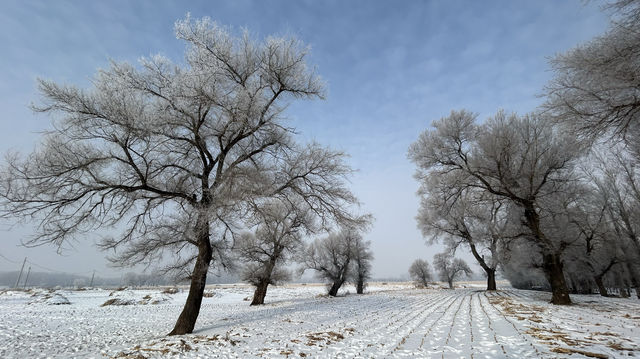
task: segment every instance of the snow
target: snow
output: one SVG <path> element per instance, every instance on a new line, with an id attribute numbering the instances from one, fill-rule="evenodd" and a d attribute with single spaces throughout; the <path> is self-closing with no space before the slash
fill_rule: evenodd
<path id="1" fill-rule="evenodd" d="M 409 358 L 578 358 L 588 356 L 613 358 L 637 354 L 640 350 L 640 302 L 636 299 L 604 298 L 597 296 L 573 295 L 574 306 L 554 306 L 549 304 L 550 293 L 504 288 L 496 292 L 484 292 L 472 284 L 455 290 L 437 289 L 416 289 L 405 283 L 371 285 L 365 295 L 355 295 L 350 287 L 337 298 L 326 297 L 323 285 L 293 285 L 270 287 L 264 306 L 248 306 L 253 289 L 246 285 L 209 285 L 194 334 L 166 337 L 179 314 L 187 294 L 184 288 L 176 294 L 167 294 L 156 288 L 114 291 L 93 289 L 79 291 L 65 290 L 0 291 L 0 358 L 258 358 L 289 357 L 340 358 L 362 357 Z M 110 299 L 129 301 L 129 305 L 101 305 Z M 49 305 L 67 298 L 69 305 Z"/>

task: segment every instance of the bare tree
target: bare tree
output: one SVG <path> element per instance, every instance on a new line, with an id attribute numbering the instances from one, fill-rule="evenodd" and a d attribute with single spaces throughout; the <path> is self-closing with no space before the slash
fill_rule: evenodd
<path id="1" fill-rule="evenodd" d="M 426 260 L 420 259 L 416 259 L 409 268 L 409 274 L 411 279 L 419 286 L 423 287 L 427 287 L 430 280 L 432 280 L 432 276 L 431 269 L 429 264 Z"/>
<path id="2" fill-rule="evenodd" d="M 235 248 L 243 265 L 242 272 L 242 279 L 250 283 L 256 287 L 251 305 L 263 304 L 269 284 L 276 284 L 290 279 L 291 273 L 285 268 L 287 261 L 303 248 L 302 235 L 314 229 L 314 219 L 309 208 L 300 203 L 271 200 L 256 206 L 253 216 L 257 226 L 255 232 L 246 232 L 239 236 Z"/>
<path id="3" fill-rule="evenodd" d="M 251 201 L 274 196 L 296 198 L 321 216 L 330 211 L 333 218 L 349 217 L 347 211 L 356 200 L 344 185 L 344 177 L 352 171 L 343 161 L 343 155 L 315 144 L 304 146 L 294 143 L 292 128 L 286 126 L 283 111 L 293 99 L 323 98 L 323 83 L 306 64 L 307 49 L 296 39 L 269 38 L 261 42 L 253 40 L 247 32 L 237 38 L 207 18 L 193 22 L 189 18 L 175 23 L 176 36 L 187 43 L 185 65 L 178 65 L 161 56 L 143 59 L 139 68 L 126 63 L 112 63 L 110 68 L 98 72 L 89 91 L 40 80 L 40 90 L 44 99 L 36 110 L 56 116 L 54 128 L 46 134 L 41 147 L 25 158 L 13 155 L 1 177 L 4 215 L 39 220 L 39 234 L 30 244 L 54 243 L 59 246 L 68 240 L 99 228 L 124 229 L 118 237 L 104 239 L 102 247 L 114 251 L 113 261 L 121 265 L 159 262 L 164 256 L 173 256 L 173 269 L 186 271 L 191 282 L 184 308 L 170 334 L 185 334 L 193 331 L 199 313 L 207 276 L 212 262 L 217 266 L 224 265 L 230 242 L 241 227 Z"/>
<path id="4" fill-rule="evenodd" d="M 596 165 L 588 169 L 589 178 L 596 187 L 597 194 L 601 199 L 608 231 L 603 233 L 607 238 L 606 242 L 601 244 L 601 251 L 608 253 L 605 258 L 601 258 L 599 267 L 603 268 L 601 279 L 611 269 L 610 262 L 619 263 L 615 273 L 626 273 L 630 281 L 636 289 L 636 294 L 640 299 L 640 270 L 637 262 L 640 257 L 640 182 L 638 174 L 637 163 L 627 151 L 619 146 L 601 146 L 594 157 Z M 603 257 L 602 253 L 597 257 Z M 614 254 L 610 252 L 617 250 Z"/>
<path id="5" fill-rule="evenodd" d="M 543 200 L 556 194 L 566 191 L 574 176 L 572 171 L 576 161 L 583 152 L 583 146 L 572 136 L 540 115 L 534 114 L 522 116 L 508 115 L 501 111 L 480 126 L 475 125 L 476 114 L 464 111 L 453 111 L 451 115 L 433 123 L 434 129 L 425 131 L 409 149 L 409 157 L 418 166 L 416 178 L 423 183 L 433 176 L 440 177 L 446 175 L 450 188 L 476 188 L 509 202 L 520 210 L 522 222 L 528 230 L 527 237 L 541 248 L 543 270 L 552 288 L 552 304 L 571 304 L 568 288 L 565 281 L 561 256 L 564 246 L 546 235 L 542 220 L 546 215 Z"/>
<path id="6" fill-rule="evenodd" d="M 354 248 L 361 235 L 352 229 L 345 229 L 339 232 L 329 234 L 329 236 L 315 240 L 307 249 L 303 257 L 303 264 L 306 268 L 315 270 L 319 276 L 329 281 L 330 285 L 328 293 L 331 296 L 336 296 L 338 291 L 345 282 L 349 278 L 354 257 Z"/>
<path id="7" fill-rule="evenodd" d="M 544 107 L 552 113 L 554 117 L 569 125 L 578 133 L 589 137 L 612 133 L 626 139 L 633 147 L 638 157 L 640 148 L 640 86 L 638 82 L 640 75 L 640 69 L 637 65 L 640 60 L 640 43 L 637 38 L 640 31 L 640 3 L 632 0 L 620 0 L 608 7 L 614 10 L 615 16 L 609 29 L 606 33 L 553 58 L 551 64 L 556 75 L 546 88 L 547 100 Z"/>
<path id="8" fill-rule="evenodd" d="M 473 273 L 464 260 L 458 258 L 454 258 L 453 254 L 449 252 L 435 254 L 433 263 L 435 269 L 438 273 L 440 280 L 447 282 L 450 289 L 454 289 L 453 282 L 456 280 L 463 274 L 469 276 Z"/>
<path id="9" fill-rule="evenodd" d="M 583 267 L 573 271 L 569 270 L 570 274 L 577 274 L 578 280 L 583 282 L 587 285 L 593 280 L 602 296 L 609 296 L 604 283 L 604 278 L 620 261 L 620 247 L 618 243 L 618 237 L 613 229 L 612 223 L 608 221 L 606 200 L 598 195 L 594 190 L 586 193 L 567 211 L 569 221 L 567 230 L 575 232 L 578 241 L 570 247 L 566 256 L 570 265 Z"/>
<path id="10" fill-rule="evenodd" d="M 451 183 L 456 182 L 443 178 L 448 175 L 443 173 L 443 177 L 432 177 L 423 183 L 418 193 L 422 197 L 419 212 L 417 216 L 418 226 L 430 245 L 440 240 L 444 242 L 450 251 L 455 252 L 460 245 L 465 246 L 469 249 L 478 263 L 487 275 L 487 290 L 496 290 L 496 283 L 495 278 L 499 255 L 500 241 L 505 240 L 506 217 L 503 205 L 497 197 L 472 187 L 452 187 Z"/>
<path id="11" fill-rule="evenodd" d="M 356 236 L 353 248 L 353 272 L 352 276 L 356 286 L 356 294 L 363 294 L 367 281 L 370 279 L 372 266 L 371 262 L 373 259 L 373 254 L 371 250 L 371 241 L 365 241 L 361 236 Z"/>

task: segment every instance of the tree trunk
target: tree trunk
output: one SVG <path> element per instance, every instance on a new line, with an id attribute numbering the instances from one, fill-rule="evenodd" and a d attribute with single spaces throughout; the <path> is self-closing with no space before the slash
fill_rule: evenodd
<path id="1" fill-rule="evenodd" d="M 453 283 L 453 279 L 450 279 L 446 282 L 448 282 L 449 289 L 454 289 Z"/>
<path id="2" fill-rule="evenodd" d="M 484 256 L 480 255 L 473 241 L 473 239 L 469 234 L 465 237 L 470 247 L 472 253 L 478 263 L 481 267 L 487 274 L 487 290 L 496 290 L 496 286 L 495 277 L 496 268 L 492 268 L 488 265 L 484 259 Z"/>
<path id="3" fill-rule="evenodd" d="M 562 262 L 559 254 L 554 251 L 553 245 L 543 233 L 540 226 L 540 219 L 533 202 L 529 201 L 523 204 L 525 217 L 527 226 L 531 231 L 537 242 L 543 246 L 543 262 L 542 267 L 546 278 L 551 286 L 552 294 L 552 298 L 551 303 L 558 305 L 566 305 L 571 304 L 568 287 L 564 275 Z"/>
<path id="4" fill-rule="evenodd" d="M 487 277 L 487 290 L 492 291 L 497 290 L 495 275 L 496 269 L 491 268 L 487 270 L 486 269 Z"/>
<path id="5" fill-rule="evenodd" d="M 619 289 L 620 297 L 623 298 L 629 298 L 630 296 L 629 291 L 623 286 L 622 285 Z"/>
<path id="6" fill-rule="evenodd" d="M 192 333 L 199 314 L 205 287 L 207 275 L 212 256 L 212 249 L 209 237 L 209 223 L 204 220 L 201 223 L 199 219 L 200 225 L 197 227 L 201 228 L 198 240 L 198 254 L 191 277 L 189 293 L 182 311 L 173 329 L 168 335 L 180 335 Z"/>
<path id="7" fill-rule="evenodd" d="M 640 281 L 638 278 L 638 274 L 636 268 L 631 263 L 627 261 L 626 263 L 626 267 L 633 286 L 635 289 L 637 298 L 640 299 Z"/>
<path id="8" fill-rule="evenodd" d="M 337 280 L 339 281 L 334 281 L 329 291 L 328 295 L 333 297 L 337 296 L 338 291 L 342 285 L 344 281 L 342 280 Z"/>
<path id="9" fill-rule="evenodd" d="M 599 275 L 598 276 L 594 276 L 594 280 L 598 288 L 599 292 L 601 296 L 608 297 L 609 295 L 606 288 L 603 283 L 603 276 Z"/>
<path id="10" fill-rule="evenodd" d="M 356 286 L 356 293 L 359 294 L 363 294 L 364 292 L 364 279 L 359 277 Z"/>
<path id="11" fill-rule="evenodd" d="M 267 290 L 270 281 L 264 280 L 257 285 L 255 290 L 254 293 L 253 299 L 250 305 L 262 305 L 264 304 L 264 300 L 266 296 Z"/>
<path id="12" fill-rule="evenodd" d="M 558 305 L 567 305 L 572 303 L 569 295 L 569 291 L 565 279 L 563 269 L 563 265 L 558 255 L 552 253 L 543 254 L 543 271 L 551 287 L 552 293 L 552 298 L 551 303 Z"/>

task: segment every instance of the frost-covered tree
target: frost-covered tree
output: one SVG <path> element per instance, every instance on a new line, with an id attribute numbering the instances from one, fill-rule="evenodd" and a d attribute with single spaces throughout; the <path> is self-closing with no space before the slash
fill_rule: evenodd
<path id="1" fill-rule="evenodd" d="M 184 308 L 170 334 L 185 334 L 193 331 L 200 309 L 208 271 L 212 265 L 219 267 L 229 258 L 227 249 L 243 224 L 249 202 L 276 196 L 299 200 L 321 216 L 331 211 L 331 218 L 348 219 L 347 211 L 356 200 L 344 184 L 344 177 L 352 171 L 343 161 L 343 155 L 315 144 L 303 145 L 296 143 L 283 112 L 292 100 L 322 98 L 324 89 L 322 81 L 306 64 L 307 48 L 295 39 L 270 37 L 263 41 L 254 40 L 246 31 L 239 38 L 206 18 L 196 21 L 186 19 L 175 23 L 176 36 L 187 43 L 185 62 L 175 63 L 161 56 L 142 59 L 140 66 L 114 62 L 108 69 L 100 70 L 87 90 L 43 80 L 39 83 L 43 101 L 34 109 L 55 116 L 53 129 L 46 133 L 39 148 L 26 157 L 11 156 L 1 178 L 4 215 L 37 220 L 39 233 L 31 244 L 53 243 L 59 246 L 67 241 L 98 229 L 111 228 L 115 236 L 102 240 L 102 247 L 111 251 L 114 262 L 123 265 L 172 261 L 172 269 L 183 270 L 190 280 L 190 287 Z"/>
<path id="2" fill-rule="evenodd" d="M 427 287 L 430 280 L 432 280 L 432 276 L 431 269 L 429 264 L 426 260 L 420 259 L 416 259 L 410 266 L 408 271 L 411 279 L 419 286 L 423 287 Z"/>
<path id="3" fill-rule="evenodd" d="M 440 176 L 434 176 L 427 179 L 423 182 L 418 193 L 421 197 L 420 209 L 416 219 L 424 237 L 428 239 L 429 245 L 441 240 L 453 253 L 460 245 L 470 250 L 477 262 L 487 275 L 487 290 L 496 290 L 496 283 L 495 279 L 499 256 L 498 252 L 500 241 L 504 240 L 506 223 L 503 205 L 496 197 L 475 188 L 454 186 L 456 179 L 450 179 L 448 173 L 444 173 Z"/>
<path id="4" fill-rule="evenodd" d="M 633 0 L 621 0 L 613 3 L 609 8 L 615 10 L 610 28 L 606 33 L 553 58 L 551 62 L 555 75 L 546 88 L 547 100 L 544 107 L 552 113 L 554 117 L 571 126 L 577 133 L 591 137 L 601 135 L 615 134 L 623 138 L 634 147 L 636 157 L 640 155 L 640 84 L 640 66 L 640 43 L 637 38 L 640 31 L 640 2 Z"/>
<path id="5" fill-rule="evenodd" d="M 542 289 L 549 290 L 550 286 L 544 274 L 541 263 L 542 259 L 539 248 L 535 243 L 524 238 L 517 238 L 513 240 L 504 242 L 504 248 L 499 251 L 500 255 L 500 270 L 503 277 L 508 280 L 512 287 L 520 289 Z"/>
<path id="6" fill-rule="evenodd" d="M 304 246 L 302 239 L 303 234 L 313 230 L 315 222 L 311 211 L 302 203 L 289 202 L 278 200 L 270 200 L 262 204 L 256 205 L 252 211 L 252 217 L 256 222 L 256 228 L 254 232 L 246 232 L 240 235 L 236 241 L 235 249 L 242 264 L 241 278 L 256 287 L 251 305 L 263 304 L 269 284 L 276 284 L 291 279 L 291 273 L 286 268 L 288 260 L 296 255 L 299 250 Z"/>
<path id="7" fill-rule="evenodd" d="M 451 188 L 476 188 L 509 203 L 519 210 L 522 223 L 528 232 L 524 237 L 534 242 L 541 252 L 543 270 L 552 290 L 552 304 L 567 304 L 571 303 L 563 269 L 562 256 L 563 246 L 545 233 L 542 218 L 546 216 L 543 200 L 565 191 L 574 178 L 573 169 L 577 160 L 583 152 L 583 148 L 573 135 L 564 131 L 546 118 L 538 114 L 519 116 L 515 114 L 508 115 L 502 110 L 481 125 L 476 124 L 476 115 L 464 110 L 455 112 L 433 123 L 433 129 L 425 131 L 409 149 L 409 157 L 417 166 L 416 178 L 423 183 L 433 176 L 439 177 L 445 174 L 452 181 Z"/>
<path id="8" fill-rule="evenodd" d="M 607 238 L 600 246 L 600 251 L 607 254 L 599 254 L 600 260 L 600 267 L 608 270 L 603 270 L 604 275 L 610 269 L 608 263 L 614 261 L 619 263 L 614 272 L 624 274 L 636 289 L 637 294 L 640 299 L 640 268 L 639 264 L 640 254 L 640 177 L 638 172 L 636 159 L 623 148 L 607 146 L 600 147 L 594 160 L 597 164 L 588 170 L 589 178 L 596 188 L 597 195 L 604 212 L 604 220 L 607 224 L 607 232 L 602 232 Z"/>
<path id="9" fill-rule="evenodd" d="M 591 282 L 595 283 L 601 296 L 609 296 L 604 283 L 604 278 L 620 261 L 620 250 L 617 236 L 607 216 L 607 202 L 595 191 L 587 192 L 567 210 L 568 222 L 566 231 L 578 239 L 568 248 L 565 256 L 568 267 L 569 278 L 577 278 L 573 288 L 577 288 L 577 292 L 590 292 Z"/>
<path id="10" fill-rule="evenodd" d="M 330 234 L 326 237 L 315 240 L 307 249 L 302 258 L 303 264 L 305 268 L 315 270 L 319 276 L 329 282 L 329 289 L 328 294 L 331 296 L 336 296 L 340 288 L 350 277 L 354 259 L 354 249 L 357 241 L 362 240 L 360 234 L 356 231 L 352 229 L 343 229 L 342 231 Z"/>
<path id="11" fill-rule="evenodd" d="M 453 282 L 455 281 L 462 275 L 470 276 L 473 273 L 465 261 L 459 258 L 455 258 L 451 252 L 445 252 L 434 255 L 433 264 L 435 269 L 438 273 L 439 279 L 448 283 L 450 289 L 454 289 Z"/>
<path id="12" fill-rule="evenodd" d="M 367 282 L 371 277 L 372 261 L 374 257 L 371 248 L 371 241 L 365 241 L 362 237 L 356 236 L 353 248 L 353 262 L 352 279 L 355 284 L 357 294 L 363 294 Z"/>

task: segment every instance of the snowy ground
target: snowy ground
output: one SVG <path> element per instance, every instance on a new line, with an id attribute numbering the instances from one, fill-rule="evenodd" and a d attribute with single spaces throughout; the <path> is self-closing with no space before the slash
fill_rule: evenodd
<path id="1" fill-rule="evenodd" d="M 596 296 L 572 296 L 575 305 L 559 307 L 548 305 L 549 293 L 505 289 L 491 294 L 474 288 L 450 290 L 434 289 L 415 289 L 406 284 L 372 285 L 366 295 L 349 294 L 336 298 L 323 297 L 324 286 L 296 285 L 269 288 L 266 306 L 250 307 L 247 300 L 252 294 L 251 288 L 243 285 L 212 286 L 208 289 L 194 335 L 166 337 L 181 309 L 187 293 L 163 294 L 159 289 L 112 291 L 104 290 L 64 291 L 0 292 L 0 358 L 140 358 L 157 357 L 180 358 L 268 358 L 279 357 L 350 358 L 354 357 L 461 358 L 576 358 L 584 357 L 609 358 L 640 355 L 640 302 L 636 299 L 603 298 Z M 108 301 L 128 304 L 100 306 Z"/>

